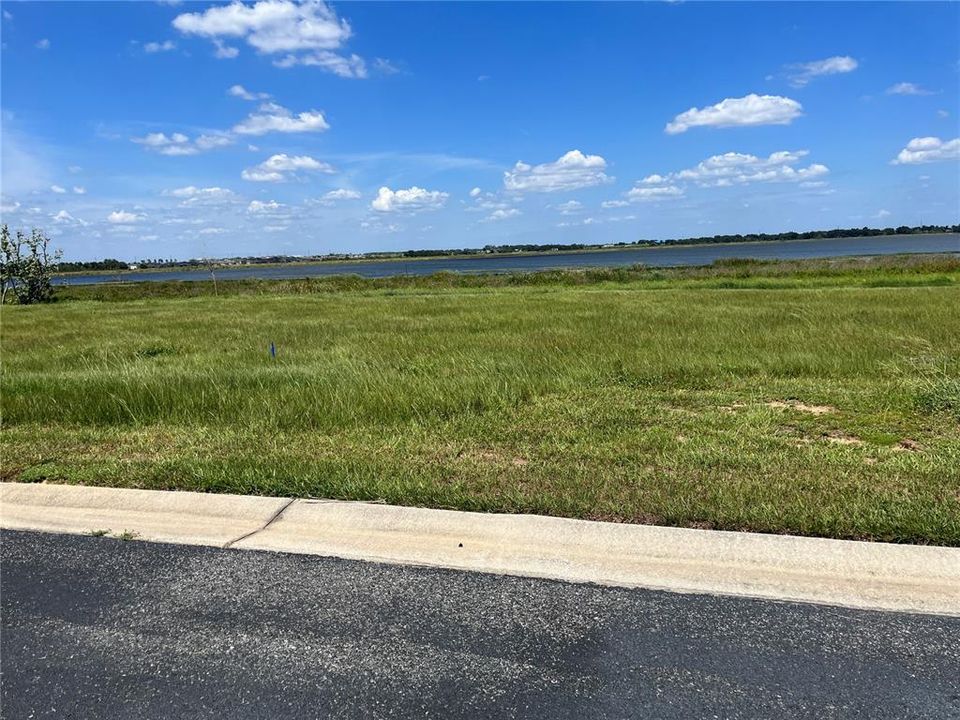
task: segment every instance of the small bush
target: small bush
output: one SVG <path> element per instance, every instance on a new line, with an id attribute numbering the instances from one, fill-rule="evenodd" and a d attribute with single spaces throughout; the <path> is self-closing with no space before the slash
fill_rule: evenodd
<path id="1" fill-rule="evenodd" d="M 29 304 L 51 302 L 54 298 L 51 277 L 56 268 L 61 256 L 60 250 L 52 253 L 49 249 L 49 238 L 39 229 L 33 229 L 29 235 L 19 230 L 12 237 L 6 224 L 0 226 L 0 303 L 6 302 L 9 291 L 19 304 Z"/>

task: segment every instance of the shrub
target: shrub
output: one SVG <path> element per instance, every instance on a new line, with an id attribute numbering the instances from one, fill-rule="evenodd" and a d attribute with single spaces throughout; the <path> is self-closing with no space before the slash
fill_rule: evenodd
<path id="1" fill-rule="evenodd" d="M 61 251 L 51 252 L 49 248 L 50 241 L 43 231 L 35 228 L 28 235 L 19 229 L 13 237 L 5 223 L 0 228 L 0 303 L 6 302 L 8 291 L 21 304 L 49 302 L 53 300 L 53 289 L 51 283 L 51 275 L 56 269 L 61 256 Z"/>

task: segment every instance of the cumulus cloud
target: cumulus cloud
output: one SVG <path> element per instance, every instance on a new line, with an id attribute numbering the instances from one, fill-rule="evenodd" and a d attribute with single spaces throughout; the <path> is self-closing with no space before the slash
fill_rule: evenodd
<path id="1" fill-rule="evenodd" d="M 181 199 L 180 205 L 187 207 L 195 205 L 215 205 L 224 203 L 236 199 L 236 194 L 229 189 L 218 187 L 197 187 L 192 185 L 163 192 L 163 195 Z"/>
<path id="2" fill-rule="evenodd" d="M 431 191 L 414 186 L 407 189 L 392 190 L 388 187 L 381 187 L 376 198 L 371 203 L 371 208 L 379 212 L 413 212 L 425 210 L 435 210 L 441 208 L 446 204 L 449 194 L 441 191 Z"/>
<path id="3" fill-rule="evenodd" d="M 266 201 L 253 200 L 248 204 L 247 211 L 250 213 L 272 213 L 282 209 L 286 206 L 274 200 Z"/>
<path id="4" fill-rule="evenodd" d="M 696 166 L 668 176 L 671 181 L 676 180 L 692 181 L 701 186 L 713 186 L 718 187 L 749 184 L 759 182 L 778 182 L 807 181 L 829 174 L 829 169 L 823 164 L 812 164 L 806 167 L 793 167 L 804 157 L 809 154 L 807 150 L 774 152 L 765 159 L 749 154 L 731 152 L 713 156 L 703 161 Z"/>
<path id="5" fill-rule="evenodd" d="M 86 194 L 86 190 L 85 187 L 81 186 L 73 186 L 72 190 L 75 194 L 79 194 L 81 195 Z"/>
<path id="6" fill-rule="evenodd" d="M 853 72 L 858 66 L 857 60 L 849 56 L 835 56 L 821 60 L 797 64 L 790 67 L 792 72 L 789 77 L 791 84 L 795 87 L 803 87 L 816 77 Z"/>
<path id="7" fill-rule="evenodd" d="M 900 82 L 888 88 L 885 92 L 891 95 L 908 95 L 919 96 L 932 95 L 933 92 L 925 89 L 914 83 L 908 82 Z"/>
<path id="8" fill-rule="evenodd" d="M 107 217 L 107 221 L 113 224 L 122 225 L 132 224 L 137 222 L 142 219 L 143 216 L 121 210 L 120 210 L 111 212 Z"/>
<path id="9" fill-rule="evenodd" d="M 168 40 L 163 42 L 148 42 L 144 44 L 143 48 L 146 53 L 156 53 L 172 51 L 176 49 L 176 44 L 172 41 Z"/>
<path id="10" fill-rule="evenodd" d="M 143 137 L 130 138 L 132 142 L 142 145 L 147 149 L 169 156 L 186 156 L 198 154 L 202 152 L 232 144 L 233 140 L 226 134 L 202 134 L 192 141 L 188 136 L 181 133 L 173 133 L 169 136 L 162 132 L 150 133 Z"/>
<path id="11" fill-rule="evenodd" d="M 58 194 L 63 194 L 68 191 L 63 187 L 58 185 L 51 185 L 50 188 L 51 192 Z"/>
<path id="12" fill-rule="evenodd" d="M 506 197 L 498 193 L 488 192 L 484 192 L 478 187 L 472 189 L 469 194 L 474 203 L 468 205 L 465 209 L 470 212 L 488 211 L 500 209 L 508 209 L 518 199 L 516 196 Z"/>
<path id="13" fill-rule="evenodd" d="M 262 92 L 253 92 L 249 91 L 240 84 L 235 84 L 228 89 L 228 94 L 235 97 L 250 101 L 265 100 L 271 98 L 270 94 Z"/>
<path id="14" fill-rule="evenodd" d="M 714 105 L 702 108 L 693 108 L 676 116 L 665 128 L 667 134 L 677 134 L 685 132 L 690 128 L 702 126 L 723 127 L 769 125 L 787 125 L 802 114 L 802 105 L 796 101 L 787 97 L 750 94 L 741 98 L 727 98 Z"/>
<path id="15" fill-rule="evenodd" d="M 505 209 L 498 209 L 494 211 L 483 220 L 485 222 L 494 222 L 501 221 L 518 216 L 522 214 L 521 210 L 514 208 L 507 208 Z"/>
<path id="16" fill-rule="evenodd" d="M 46 38 L 42 38 L 35 43 L 35 48 L 42 50 L 46 50 L 50 48 L 50 41 Z"/>
<path id="17" fill-rule="evenodd" d="M 243 179 L 255 182 L 282 182 L 294 177 L 296 172 L 301 171 L 319 172 L 330 174 L 337 172 L 332 166 L 308 156 L 291 156 L 281 153 L 272 156 L 258 165 L 244 170 L 241 175 Z"/>
<path id="18" fill-rule="evenodd" d="M 309 132 L 322 132 L 330 128 L 322 112 L 314 110 L 299 113 L 295 115 L 285 108 L 275 103 L 268 102 L 260 105 L 257 112 L 250 114 L 247 119 L 234 126 L 233 132 L 242 135 L 262 135 L 272 132 L 292 133 Z"/>
<path id="19" fill-rule="evenodd" d="M 601 203 L 604 208 L 622 207 L 629 203 L 656 201 L 684 197 L 689 183 L 702 187 L 724 187 L 772 182 L 796 182 L 808 187 L 824 185 L 821 179 L 829 173 L 827 166 L 815 163 L 802 167 L 797 166 L 809 152 L 805 150 L 775 152 L 765 158 L 749 154 L 730 152 L 710 157 L 691 168 L 671 173 L 650 175 L 637 182 L 632 189 L 623 194 L 624 200 L 612 200 Z"/>
<path id="20" fill-rule="evenodd" d="M 327 192 L 317 200 L 311 202 L 317 203 L 322 205 L 331 206 L 343 201 L 350 201 L 360 199 L 361 193 L 354 190 L 346 189 L 341 188 Z"/>
<path id="21" fill-rule="evenodd" d="M 518 161 L 513 169 L 504 173 L 504 187 L 511 191 L 550 192 L 578 189 L 612 182 L 613 178 L 604 174 L 607 164 L 604 158 L 598 155 L 585 155 L 579 150 L 571 150 L 554 162 L 534 166 Z"/>
<path id="22" fill-rule="evenodd" d="M 210 8 L 202 12 L 184 13 L 174 19 L 173 26 L 182 33 L 210 38 L 216 45 L 218 57 L 236 57 L 237 49 L 224 45 L 225 39 L 242 40 L 261 54 L 285 54 L 273 64 L 281 67 L 291 67 L 295 65 L 315 66 L 343 77 L 360 78 L 367 76 L 366 64 L 358 55 L 344 56 L 336 52 L 352 35 L 352 29 L 347 21 L 338 17 L 334 9 L 320 0 L 305 0 L 299 3 L 288 0 L 261 0 L 250 6 L 239 2 Z"/>
<path id="23" fill-rule="evenodd" d="M 894 164 L 922 164 L 956 159 L 960 157 L 960 138 L 944 141 L 937 137 L 921 137 L 910 140 L 906 147 L 900 151 L 896 158 L 891 162 Z"/>

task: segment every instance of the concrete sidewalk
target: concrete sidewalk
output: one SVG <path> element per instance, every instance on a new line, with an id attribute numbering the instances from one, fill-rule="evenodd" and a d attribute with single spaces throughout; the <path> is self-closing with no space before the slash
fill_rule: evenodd
<path id="1" fill-rule="evenodd" d="M 607 523 L 527 515 L 499 515 L 333 501 L 297 500 L 196 493 L 5 483 L 0 486 L 0 526 L 9 529 L 81 534 L 107 530 L 112 534 L 134 533 L 137 539 L 187 544 L 267 550 L 600 584 L 788 600 L 884 610 L 960 615 L 960 549 Z"/>

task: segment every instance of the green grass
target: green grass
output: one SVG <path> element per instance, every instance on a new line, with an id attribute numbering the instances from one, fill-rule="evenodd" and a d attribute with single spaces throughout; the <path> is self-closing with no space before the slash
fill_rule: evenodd
<path id="1" fill-rule="evenodd" d="M 633 522 L 960 545 L 960 263 L 953 257 L 794 263 L 729 263 L 701 269 L 603 271 L 370 281 L 357 278 L 269 283 L 220 283 L 215 297 L 210 286 L 164 283 L 195 297 L 155 297 L 157 286 L 65 290 L 55 305 L 2 309 L 3 471 L 6 479 L 356 499 L 489 511 L 530 512 Z"/>

